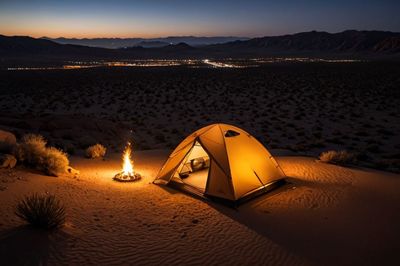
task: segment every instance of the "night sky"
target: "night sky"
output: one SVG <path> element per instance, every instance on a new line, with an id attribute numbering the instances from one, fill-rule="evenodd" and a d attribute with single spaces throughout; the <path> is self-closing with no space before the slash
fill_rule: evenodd
<path id="1" fill-rule="evenodd" d="M 67 1 L 38 1 L 0 0 L 0 34 L 9 35 L 27 35 L 35 37 L 47 36 L 52 37 L 156 37 L 184 35 L 207 36 L 245 36 L 249 37 L 288 34 L 303 31 L 318 30 L 332 32 L 339 32 L 347 29 L 400 31 L 400 1 L 340 0 L 336 1 L 296 0 L 290 1 L 248 0 L 244 1 L 226 0 L 185 1 L 181 0 L 154 0 L 132 1 L 118 0 L 104 1 L 100 0 L 94 1 L 71 0 Z"/>

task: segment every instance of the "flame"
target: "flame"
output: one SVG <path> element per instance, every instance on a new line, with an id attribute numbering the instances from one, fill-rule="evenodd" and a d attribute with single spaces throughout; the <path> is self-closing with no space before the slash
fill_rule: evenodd
<path id="1" fill-rule="evenodd" d="M 133 163 L 131 159 L 132 150 L 131 148 L 131 144 L 132 143 L 128 142 L 123 154 L 123 173 L 124 175 L 133 176 L 134 174 Z"/>

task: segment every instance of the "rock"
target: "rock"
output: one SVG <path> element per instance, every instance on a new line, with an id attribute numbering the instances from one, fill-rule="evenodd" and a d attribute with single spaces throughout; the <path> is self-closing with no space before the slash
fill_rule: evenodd
<path id="1" fill-rule="evenodd" d="M 16 138 L 14 134 L 10 132 L 6 131 L 0 130 L 0 152 L 4 153 L 8 153 L 12 152 L 16 145 Z"/>
<path id="2" fill-rule="evenodd" d="M 74 167 L 68 166 L 68 170 L 67 168 L 68 173 L 73 174 L 71 175 L 78 176 L 80 173 L 80 171 L 76 169 L 72 168 Z"/>
<path id="3" fill-rule="evenodd" d="M 13 155 L 7 154 L 0 154 L 0 168 L 14 168 L 17 162 L 17 160 Z"/>

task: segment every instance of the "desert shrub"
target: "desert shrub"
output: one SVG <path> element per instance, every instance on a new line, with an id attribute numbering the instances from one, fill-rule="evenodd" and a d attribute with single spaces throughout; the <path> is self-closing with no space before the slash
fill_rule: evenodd
<path id="1" fill-rule="evenodd" d="M 28 165 L 33 166 L 40 164 L 46 149 L 46 145 L 47 143 L 43 136 L 34 134 L 27 134 L 22 137 L 21 143 L 17 145 L 17 156 L 19 161 L 23 162 Z"/>
<path id="2" fill-rule="evenodd" d="M 31 194 L 33 195 L 26 196 L 20 201 L 18 202 L 15 210 L 15 214 L 20 218 L 35 227 L 45 229 L 52 229 L 60 227 L 64 224 L 65 220 L 65 208 L 63 204 L 53 195 L 47 195 Z"/>
<path id="3" fill-rule="evenodd" d="M 38 166 L 40 170 L 44 171 L 46 174 L 51 175 L 57 176 L 59 173 L 63 173 L 66 172 L 69 164 L 69 161 L 67 157 L 67 154 L 62 151 L 58 149 L 53 147 L 48 147 L 50 148 L 46 148 L 41 165 Z"/>
<path id="4" fill-rule="evenodd" d="M 14 134 L 13 133 L 1 130 L 0 131 L 0 153 L 11 153 L 13 152 L 16 145 L 16 138 Z"/>
<path id="5" fill-rule="evenodd" d="M 91 146 L 86 149 L 86 157 L 89 158 L 95 158 L 104 157 L 106 153 L 107 148 L 100 144 L 96 144 Z"/>
<path id="6" fill-rule="evenodd" d="M 319 157 L 319 159 L 323 162 L 327 163 L 331 163 L 341 165 L 343 165 L 355 163 L 356 159 L 354 154 L 351 153 L 344 150 L 340 151 L 336 151 L 330 150 L 332 151 L 327 151 L 322 153 Z"/>
<path id="7" fill-rule="evenodd" d="M 23 136 L 21 143 L 17 147 L 17 154 L 18 160 L 29 166 L 30 166 L 44 172 L 49 175 L 57 176 L 58 174 L 66 172 L 69 162 L 67 154 L 56 148 L 52 147 L 46 147 L 46 140 L 40 135 L 28 134 Z"/>

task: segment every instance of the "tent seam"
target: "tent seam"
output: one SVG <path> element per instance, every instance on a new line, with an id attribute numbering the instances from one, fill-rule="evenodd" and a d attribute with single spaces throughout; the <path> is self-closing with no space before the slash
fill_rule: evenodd
<path id="1" fill-rule="evenodd" d="M 233 179 L 231 171 L 230 163 L 228 153 L 225 139 L 222 128 L 221 127 L 219 123 L 218 126 L 220 130 L 221 134 L 223 138 L 223 140 L 224 150 L 225 150 L 228 163 L 228 169 L 229 173 L 228 178 L 229 179 L 228 181 L 230 184 L 231 191 L 234 198 L 236 199 L 235 191 L 234 189 L 233 182 L 232 178 Z M 223 169 L 222 167 L 221 169 Z"/>

